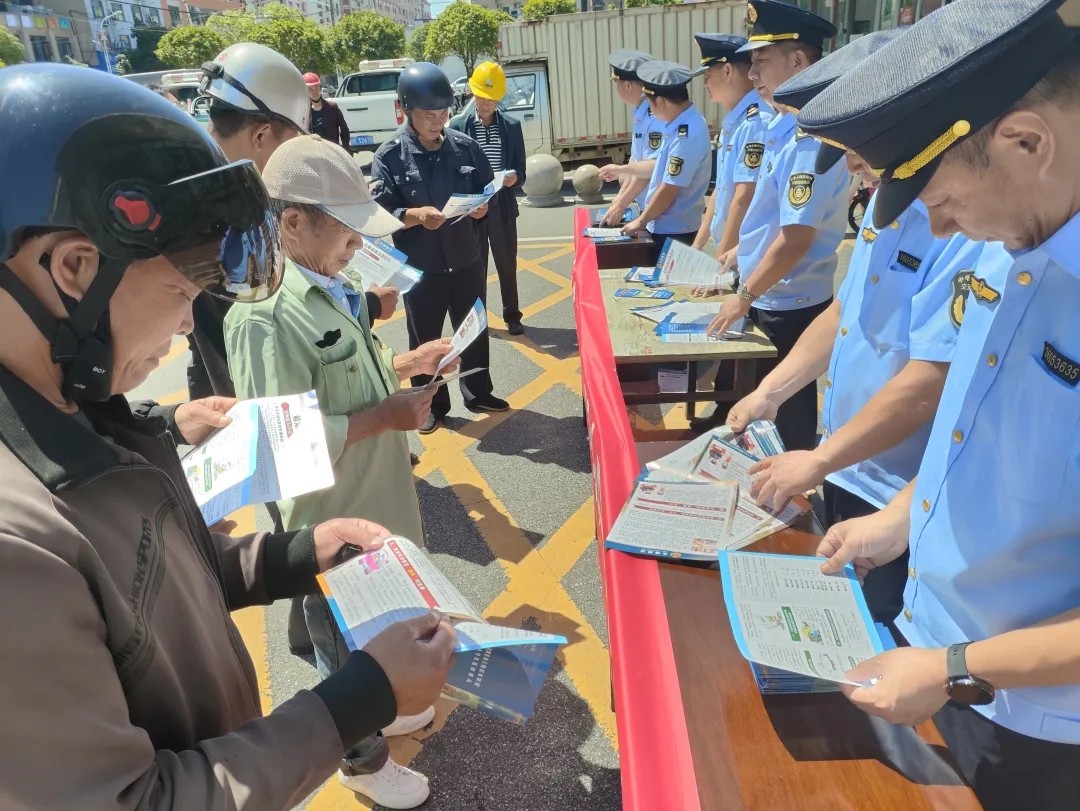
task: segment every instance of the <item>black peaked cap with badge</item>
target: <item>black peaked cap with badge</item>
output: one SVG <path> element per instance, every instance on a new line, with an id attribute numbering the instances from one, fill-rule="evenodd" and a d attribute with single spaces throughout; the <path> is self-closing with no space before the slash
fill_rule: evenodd
<path id="1" fill-rule="evenodd" d="M 782 42 L 797 42 L 823 49 L 825 41 L 838 35 L 837 28 L 829 21 L 818 15 L 800 8 L 787 0 L 748 0 L 747 17 L 750 28 L 748 42 L 741 48 L 745 52 Z"/>
<path id="2" fill-rule="evenodd" d="M 865 35 L 834 52 L 782 84 L 772 95 L 775 105 L 796 113 L 841 76 L 855 68 L 874 52 L 902 34 L 905 29 L 893 28 Z M 844 156 L 845 151 L 831 144 L 822 143 L 818 152 L 815 172 L 820 175 L 829 171 Z"/>
<path id="3" fill-rule="evenodd" d="M 717 33 L 696 33 L 694 37 L 701 52 L 701 70 L 695 72 L 695 76 L 714 64 L 731 63 L 739 63 L 748 64 L 752 61 L 749 52 L 739 50 L 748 42 L 746 37 L 737 35 Z"/>
<path id="4" fill-rule="evenodd" d="M 836 81 L 801 110 L 798 119 L 803 131 L 858 153 L 880 175 L 873 225 L 880 228 L 896 219 L 926 187 L 946 151 L 999 118 L 1077 46 L 1069 29 L 1055 12 L 1065 0 L 959 0 L 932 13 Z"/>
<path id="5" fill-rule="evenodd" d="M 639 81 L 637 72 L 641 65 L 655 59 L 649 54 L 641 51 L 626 49 L 617 49 L 609 55 L 609 64 L 612 69 L 612 79 L 616 80 Z"/>
<path id="6" fill-rule="evenodd" d="M 638 79 L 642 83 L 645 93 L 650 96 L 667 97 L 684 90 L 695 74 L 686 67 L 677 63 L 667 61 L 655 60 L 642 64 L 638 70 Z"/>

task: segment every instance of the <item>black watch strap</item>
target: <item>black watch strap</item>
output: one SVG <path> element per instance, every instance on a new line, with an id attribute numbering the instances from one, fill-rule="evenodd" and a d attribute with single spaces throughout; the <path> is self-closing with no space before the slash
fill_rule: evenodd
<path id="1" fill-rule="evenodd" d="M 947 655 L 947 676 L 949 680 L 966 678 L 970 676 L 966 661 L 966 649 L 972 642 L 965 642 L 952 645 L 948 648 Z"/>

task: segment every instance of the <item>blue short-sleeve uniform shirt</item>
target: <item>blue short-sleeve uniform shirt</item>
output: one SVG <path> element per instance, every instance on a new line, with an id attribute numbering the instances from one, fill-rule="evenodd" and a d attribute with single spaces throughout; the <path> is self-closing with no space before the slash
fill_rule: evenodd
<path id="1" fill-rule="evenodd" d="M 758 91 L 754 88 L 724 118 L 716 152 L 716 180 L 714 213 L 710 225 L 710 231 L 714 240 L 720 241 L 737 183 L 756 183 L 764 160 L 766 126 L 775 114 L 772 108 L 763 102 Z"/>
<path id="2" fill-rule="evenodd" d="M 630 156 L 631 161 L 640 161 L 654 159 L 659 151 L 663 136 L 664 128 L 663 123 L 654 117 L 651 112 L 647 101 L 643 100 L 635 109 L 633 116 L 631 151 Z M 647 199 L 647 188 L 638 195 L 637 202 L 643 210 Z"/>
<path id="3" fill-rule="evenodd" d="M 775 116 L 766 130 L 765 163 L 758 180 L 754 196 L 742 225 L 738 250 L 738 267 L 743 280 L 750 277 L 785 225 L 805 225 L 817 229 L 817 235 L 809 251 L 784 278 L 755 302 L 754 307 L 766 310 L 789 310 L 810 307 L 826 301 L 833 296 L 833 278 L 837 262 L 836 251 L 847 229 L 848 192 L 850 177 L 843 162 L 838 163 L 824 175 L 815 175 L 815 165 L 819 142 L 796 130 L 795 116 L 785 113 Z"/>
<path id="4" fill-rule="evenodd" d="M 678 195 L 669 207 L 647 226 L 651 233 L 679 234 L 697 231 L 701 224 L 705 195 L 710 181 L 712 144 L 707 122 L 695 106 L 691 104 L 677 117 L 666 125 L 660 149 L 655 158 L 656 162 L 647 192 L 648 199 L 665 183 L 679 187 Z"/>
<path id="5" fill-rule="evenodd" d="M 1035 624 L 1080 606 L 1080 317 L 1080 216 L 1076 216 L 1039 248 L 1012 253 L 993 244 L 986 246 L 971 276 L 959 280 L 961 327 L 950 370 L 917 481 L 911 510 L 909 578 L 897 627 L 914 646 L 937 647 L 989 637 Z M 973 709 L 1006 728 L 1040 739 L 1080 745 L 1080 683 L 1071 685 L 998 690 L 994 703 Z"/>
<path id="6" fill-rule="evenodd" d="M 984 247 L 959 235 L 950 239 L 934 239 L 925 207 L 918 200 L 893 223 L 880 230 L 871 227 L 874 199 L 870 201 L 863 227 L 857 237 L 848 272 L 840 291 L 841 317 L 828 370 L 822 411 L 823 441 L 853 418 L 885 384 L 894 378 L 910 360 L 950 362 L 960 324 L 954 320 L 954 280 L 972 272 Z M 932 428 L 930 422 L 893 448 L 827 476 L 827 480 L 874 505 L 884 507 L 916 475 Z"/>

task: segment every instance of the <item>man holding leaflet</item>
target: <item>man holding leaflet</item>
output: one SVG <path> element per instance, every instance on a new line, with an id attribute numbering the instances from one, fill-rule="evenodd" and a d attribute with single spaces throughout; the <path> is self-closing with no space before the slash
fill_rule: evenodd
<path id="1" fill-rule="evenodd" d="M 853 149 L 881 175 L 873 219 L 875 227 L 885 226 L 919 195 L 936 234 L 1002 240 L 1008 252 L 982 256 L 969 279 L 963 324 L 918 478 L 881 512 L 832 527 L 820 547 L 829 571 L 850 560 L 862 571 L 885 564 L 910 549 L 909 576 L 897 627 L 910 644 L 866 661 L 848 674 L 863 687 L 845 689 L 851 700 L 868 712 L 905 725 L 931 716 L 986 811 L 1025 808 L 1075 810 L 1080 792 L 1080 450 L 1080 146 L 1080 57 L 1071 31 L 1056 13 L 1063 0 L 957 0 L 916 24 L 812 101 L 798 116 L 805 130 Z"/>
<path id="2" fill-rule="evenodd" d="M 177 337 L 192 330 L 192 303 L 201 292 L 234 301 L 233 313 L 276 294 L 283 265 L 266 189 L 251 161 L 230 162 L 189 114 L 132 82 L 78 67 L 41 63 L 0 69 L 0 109 L 19 125 L 0 138 L 0 163 L 9 175 L 0 189 L 0 395 L 5 417 L 0 422 L 0 601 L 11 620 L 0 626 L 5 688 L 0 694 L 0 781 L 5 809 L 115 809 L 121 811 L 192 809 L 291 810 L 335 772 L 345 750 L 402 714 L 419 713 L 438 696 L 449 669 L 455 631 L 434 614 L 394 626 L 311 690 L 301 690 L 263 717 L 255 671 L 230 612 L 317 591 L 316 576 L 360 549 L 376 549 L 388 535 L 384 527 L 349 517 L 290 532 L 231 536 L 208 530 L 178 458 L 176 440 L 197 444 L 209 436 L 213 424 L 192 425 L 177 409 L 160 409 L 141 419 L 132 414 L 124 395 L 143 384 Z"/>
<path id="3" fill-rule="evenodd" d="M 741 318 L 748 316 L 777 348 L 777 359 L 757 362 L 758 381 L 784 359 L 808 325 L 831 304 L 837 249 L 846 230 L 847 191 L 850 179 L 844 166 L 836 166 L 820 177 L 814 172 L 818 143 L 797 130 L 793 114 L 779 112 L 766 128 L 763 168 L 740 232 L 738 248 L 728 252 L 727 266 L 737 265 L 741 281 L 737 295 L 726 298 L 708 331 L 719 337 Z M 780 0 L 751 0 L 747 6 L 752 31 L 745 49 L 753 54 L 749 76 L 767 102 L 772 103 L 772 93 L 782 84 L 820 60 L 825 40 L 836 35 L 836 28 L 825 19 Z M 778 412 L 775 422 L 788 450 L 811 450 L 817 442 L 817 387 L 811 382 L 793 395 Z M 711 415 L 693 423 L 695 428 L 707 428 L 721 423 L 726 410 L 717 408 Z"/>
<path id="4" fill-rule="evenodd" d="M 225 326 L 230 370 L 239 396 L 245 399 L 317 391 L 334 472 L 334 486 L 278 503 L 286 529 L 295 529 L 334 515 L 365 517 L 423 546 L 424 532 L 412 474 L 406 431 L 415 430 L 429 415 L 434 389 L 400 389 L 400 382 L 417 373 L 433 374 L 450 347 L 450 339 L 438 339 L 397 357 L 370 331 L 365 299 L 340 273 L 364 237 L 385 237 L 401 228 L 401 223 L 371 200 L 362 170 L 345 149 L 315 136 L 300 136 L 279 147 L 262 173 L 277 217 L 286 264 L 281 292 L 270 300 L 230 311 Z M 338 778 L 347 787 L 391 808 L 412 808 L 429 796 L 426 779 L 391 760 L 384 737 L 372 734 L 345 754 Z M 319 671 L 324 677 L 340 668 L 350 654 L 321 593 L 304 597 L 305 616 Z M 398 718 L 382 735 L 401 735 L 418 730 L 430 722 L 434 711 L 429 707 L 420 715 Z"/>
<path id="5" fill-rule="evenodd" d="M 487 264 L 479 221 L 486 216 L 486 204 L 458 222 L 448 222 L 441 210 L 453 194 L 481 194 L 494 176 L 481 146 L 466 134 L 446 128 L 454 95 L 445 73 L 432 63 L 415 63 L 402 70 L 398 83 L 398 96 L 408 121 L 376 153 L 371 168 L 373 199 L 404 223 L 404 228 L 393 235 L 395 246 L 407 256 L 408 263 L 423 272 L 423 278 L 404 296 L 410 350 L 441 337 L 447 315 L 454 330 L 471 311 L 476 299 L 486 302 Z M 482 370 L 458 382 L 467 409 L 474 412 L 499 412 L 509 410 L 509 403 L 493 395 L 489 367 L 489 337 L 486 329 L 461 357 L 464 370 Z M 431 413 L 418 430 L 425 434 L 435 431 L 450 409 L 450 396 L 445 387 L 439 387 L 432 401 Z M 414 387 L 430 382 L 430 375 L 419 373 L 412 377 Z"/>
<path id="6" fill-rule="evenodd" d="M 712 237 L 717 255 L 722 256 L 737 245 L 739 232 L 754 193 L 764 154 L 765 129 L 775 113 L 764 101 L 748 75 L 752 54 L 739 50 L 748 43 L 746 37 L 703 33 L 694 35 L 701 51 L 705 86 L 712 101 L 722 105 L 728 112 L 724 118 L 716 149 L 716 182 L 714 192 L 709 198 L 693 248 L 702 249 Z"/>
<path id="7" fill-rule="evenodd" d="M 749 396 L 735 404 L 727 414 L 727 425 L 739 432 L 756 419 L 772 419 L 787 396 L 826 373 L 822 441 L 814 451 L 796 450 L 763 460 L 750 471 L 756 475 L 750 494 L 760 503 L 778 510 L 792 497 L 824 483 L 825 525 L 870 514 L 884 506 L 914 477 L 924 451 L 960 325 L 954 306 L 956 284 L 970 273 L 984 246 L 958 235 L 950 240 L 933 238 L 925 206 L 918 201 L 882 229 L 873 228 L 870 216 L 858 235 L 847 274 L 836 300 L 808 327 L 790 353 Z M 900 28 L 869 34 L 847 45 L 782 85 L 773 96 L 778 104 L 797 110 L 902 32 Z M 874 621 L 891 622 L 900 611 L 907 572 L 907 554 L 869 574 L 863 587 Z M 877 177 L 854 152 L 846 155 L 848 168 L 870 186 L 877 186 Z M 824 143 L 818 153 L 818 171 L 827 172 L 845 153 Z M 867 210 L 872 214 L 876 202 L 872 197 Z"/>
<path id="8" fill-rule="evenodd" d="M 671 62 L 651 61 L 639 66 L 638 73 L 649 105 L 654 117 L 665 125 L 663 138 L 650 171 L 646 162 L 632 164 L 627 168 L 633 177 L 650 176 L 646 204 L 640 216 L 623 227 L 623 233 L 631 235 L 647 229 L 653 236 L 654 263 L 668 237 L 690 245 L 694 241 L 700 221 L 704 197 L 710 178 L 711 141 L 707 122 L 690 100 L 687 86 L 693 75 L 686 67 Z"/>
<path id="9" fill-rule="evenodd" d="M 600 223 L 600 227 L 621 227 L 627 209 L 633 201 L 643 210 L 647 199 L 648 175 L 634 176 L 627 171 L 631 165 L 647 162 L 649 173 L 662 141 L 663 124 L 654 117 L 644 93 L 642 84 L 636 72 L 643 63 L 654 60 L 652 56 L 644 52 L 625 49 L 619 49 L 612 52 L 609 58 L 609 64 L 612 70 L 611 77 L 619 99 L 628 105 L 634 106 L 630 160 L 626 166 L 611 164 L 600 168 L 601 179 L 608 182 L 624 177 L 623 185 Z"/>

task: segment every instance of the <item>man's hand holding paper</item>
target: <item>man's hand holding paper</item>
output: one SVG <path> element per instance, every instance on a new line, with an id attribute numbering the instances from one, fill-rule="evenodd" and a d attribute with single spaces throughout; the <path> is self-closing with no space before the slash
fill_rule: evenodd
<path id="1" fill-rule="evenodd" d="M 803 451 L 789 451 L 778 456 L 763 459 L 750 468 L 750 473 L 755 477 L 751 487 L 750 495 L 759 506 L 778 512 L 794 497 L 804 493 L 817 486 L 824 480 L 826 467 L 814 451 Z"/>

